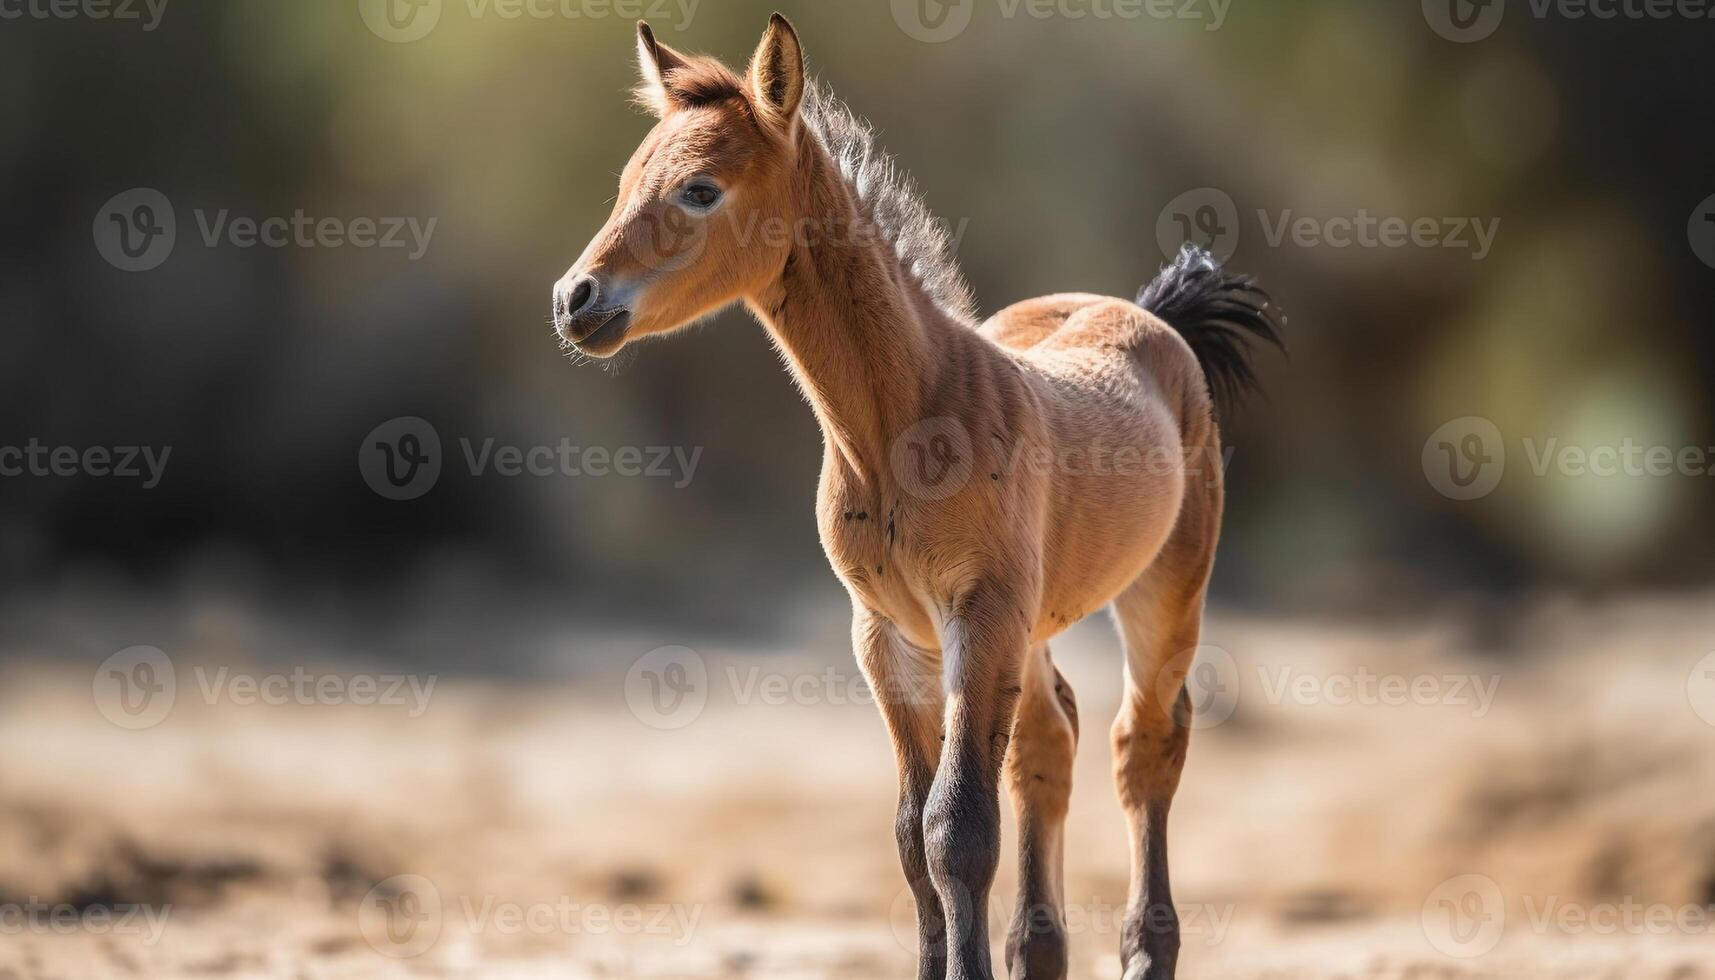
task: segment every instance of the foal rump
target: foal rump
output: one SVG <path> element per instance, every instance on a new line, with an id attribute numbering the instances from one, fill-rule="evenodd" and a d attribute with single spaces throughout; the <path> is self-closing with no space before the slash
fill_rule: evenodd
<path id="1" fill-rule="evenodd" d="M 1192 350 L 1203 371 L 1220 417 L 1226 417 L 1246 395 L 1259 387 L 1251 363 L 1251 339 L 1261 339 L 1285 351 L 1281 333 L 1286 321 L 1267 293 L 1249 276 L 1228 272 L 1212 254 L 1198 245 L 1186 243 L 1176 257 L 1138 294 L 1136 304 L 1161 319 L 1182 336 Z"/>

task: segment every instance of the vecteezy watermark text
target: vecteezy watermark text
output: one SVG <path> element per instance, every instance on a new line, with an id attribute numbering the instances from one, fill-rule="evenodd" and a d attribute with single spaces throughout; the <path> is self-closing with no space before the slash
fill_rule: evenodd
<path id="1" fill-rule="evenodd" d="M 526 446 L 502 443 L 491 436 L 478 441 L 462 436 L 459 441 L 461 459 L 471 477 L 532 478 L 640 478 L 673 480 L 674 489 L 683 489 L 693 481 L 702 453 L 702 447 L 663 446 L 583 446 L 563 437 L 557 444 Z M 418 417 L 408 416 L 391 419 L 366 435 L 359 449 L 359 471 L 371 490 L 390 500 L 412 500 L 425 494 L 437 484 L 443 467 L 441 438 L 432 424 Z"/>
<path id="2" fill-rule="evenodd" d="M 788 219 L 764 214 L 756 209 L 722 208 L 706 217 L 693 215 L 667 201 L 661 201 L 644 210 L 639 217 L 637 234 L 627 237 L 626 246 L 635 258 L 653 271 L 671 272 L 687 268 L 701 257 L 715 228 L 726 226 L 736 247 L 779 249 L 794 245 L 832 249 L 892 248 L 889 236 L 877 222 L 866 216 Z M 935 227 L 951 252 L 956 252 L 971 222 L 963 217 L 956 224 L 938 220 Z"/>
<path id="3" fill-rule="evenodd" d="M 1500 217 L 1454 216 L 1408 216 L 1379 214 L 1364 206 L 1350 212 L 1321 216 L 1305 215 L 1291 208 L 1277 210 L 1257 209 L 1254 216 L 1268 248 L 1395 249 L 1440 249 L 1469 253 L 1471 261 L 1481 261 L 1491 253 L 1500 231 Z M 1224 260 L 1232 257 L 1243 235 L 1243 217 L 1234 199 L 1220 188 L 1204 187 L 1182 193 L 1169 202 L 1157 218 L 1157 238 L 1164 255 L 1174 256 L 1185 241 L 1199 244 Z"/>
<path id="4" fill-rule="evenodd" d="M 438 217 L 423 221 L 415 217 L 360 217 L 349 219 L 330 217 L 315 218 L 298 208 L 290 217 L 270 217 L 232 216 L 228 208 L 212 212 L 197 208 L 194 212 L 205 247 L 214 248 L 224 241 L 238 248 L 337 248 L 347 246 L 356 248 L 409 249 L 405 257 L 414 262 L 426 253 L 438 222 Z"/>
<path id="5" fill-rule="evenodd" d="M 286 671 L 255 673 L 222 666 L 211 668 L 199 664 L 192 669 L 193 689 L 207 706 L 224 703 L 240 707 L 263 706 L 371 706 L 403 708 L 408 718 L 420 718 L 428 708 L 439 677 L 396 673 L 349 673 L 315 672 L 298 665 Z M 133 646 L 115 653 L 98 667 L 92 680 L 92 695 L 98 711 L 114 725 L 133 730 L 152 728 L 166 719 L 179 698 L 180 686 L 175 662 L 162 650 L 148 646 Z"/>
<path id="6" fill-rule="evenodd" d="M 1367 208 L 1359 208 L 1355 213 L 1324 218 L 1296 215 L 1292 209 L 1284 209 L 1271 218 L 1266 211 L 1257 211 L 1269 247 L 1278 248 L 1289 239 L 1296 247 L 1365 248 L 1399 249 L 1409 247 L 1426 249 L 1437 248 L 1468 251 L 1473 261 L 1482 261 L 1490 252 L 1499 230 L 1500 218 L 1452 217 L 1439 218 L 1425 217 L 1410 218 L 1374 215 Z"/>
<path id="7" fill-rule="evenodd" d="M 282 216 L 235 215 L 229 208 L 211 210 L 199 208 L 192 211 L 199 237 L 206 248 L 334 249 L 347 248 L 404 251 L 408 261 L 419 261 L 428 251 L 439 219 L 404 216 L 314 217 L 301 208 Z M 167 262 L 179 240 L 175 207 L 165 194 L 152 188 L 135 188 L 113 196 L 97 211 L 92 230 L 97 252 L 114 267 L 129 272 L 147 272 Z"/>
<path id="8" fill-rule="evenodd" d="M 0 0 L 0 20 L 67 20 L 80 19 L 140 22 L 144 32 L 151 32 L 158 27 L 170 0 Z"/>
<path id="9" fill-rule="evenodd" d="M 1164 932 L 1175 929 L 1186 946 L 1214 948 L 1224 943 L 1238 908 L 1235 904 L 1156 904 L 1143 909 L 1131 910 L 1126 903 L 1099 897 L 1015 906 L 1012 896 L 991 892 L 984 909 L 991 934 L 1004 934 L 1015 925 L 1031 933 L 1042 934 L 1058 930 L 1068 937 L 1108 936 L 1117 938 L 1133 928 Z M 919 950 L 918 919 L 915 913 L 915 895 L 910 885 L 896 892 L 887 915 L 895 938 L 906 950 Z M 956 881 L 954 902 L 969 909 L 973 899 Z"/>
<path id="10" fill-rule="evenodd" d="M 892 474 L 906 494 L 923 500 L 944 500 L 964 490 L 973 480 L 1001 483 L 1024 477 L 1056 476 L 1087 479 L 1142 480 L 1153 477 L 1215 481 L 1231 462 L 1233 449 L 1189 446 L 1174 448 L 1102 443 L 1071 447 L 1020 441 L 1010 444 L 994 436 L 979 454 L 967 427 L 958 419 L 941 416 L 920 420 L 896 435 L 888 450 Z M 867 512 L 846 515 L 846 519 L 868 520 Z"/>
<path id="11" fill-rule="evenodd" d="M 1538 20 L 1559 19 L 1574 21 L 1710 20 L 1715 18 L 1715 0 L 1524 0 L 1421 0 L 1424 17 L 1433 31 L 1445 39 L 1459 43 L 1470 43 L 1486 39 L 1497 31 L 1509 9 L 1518 9 Z"/>
<path id="12" fill-rule="evenodd" d="M 703 447 L 629 446 L 614 448 L 576 445 L 568 438 L 562 438 L 557 444 L 526 447 L 499 444 L 491 436 L 478 444 L 467 438 L 460 439 L 463 455 L 472 476 L 481 476 L 490 472 L 503 477 L 613 476 L 673 479 L 674 489 L 683 489 L 692 481 Z"/>
<path id="13" fill-rule="evenodd" d="M 471 21 L 492 17 L 501 20 L 536 19 L 589 20 L 616 19 L 629 21 L 648 20 L 655 26 L 683 30 L 691 25 L 701 0 L 465 0 L 464 5 Z M 383 40 L 394 43 L 409 43 L 429 36 L 440 23 L 444 6 L 443 0 L 357 0 L 359 16 L 371 32 Z"/>
<path id="14" fill-rule="evenodd" d="M 160 483 L 173 447 L 131 446 L 95 447 L 48 446 L 33 438 L 23 446 L 0 446 L 0 477 L 72 477 L 81 476 L 140 480 L 143 490 L 153 489 Z"/>
<path id="15" fill-rule="evenodd" d="M 1715 903 L 1647 903 L 1629 895 L 1617 901 L 1590 902 L 1564 899 L 1560 896 L 1524 894 L 1521 900 L 1526 917 L 1522 925 L 1514 918 L 1512 927 L 1538 935 L 1570 936 L 1585 935 L 1651 937 L 1715 935 Z M 1473 959 L 1487 954 L 1499 946 L 1509 929 L 1507 895 L 1495 878 L 1471 872 L 1445 880 L 1428 895 L 1421 910 L 1425 936 L 1436 950 L 1454 958 Z"/>
<path id="16" fill-rule="evenodd" d="M 1530 435 L 1519 440 L 1532 477 L 1618 479 L 1715 478 L 1715 447 L 1669 445 L 1647 442 L 1627 435 L 1617 442 L 1579 443 L 1551 435 L 1540 439 Z M 1506 470 L 1508 455 L 1505 437 L 1494 421 L 1476 416 L 1466 416 L 1444 423 L 1426 440 L 1420 459 L 1426 479 L 1441 494 L 1453 500 L 1472 500 L 1487 496 L 1497 488 Z"/>
<path id="17" fill-rule="evenodd" d="M 714 670 L 698 651 L 684 646 L 663 646 L 647 652 L 634 662 L 624 681 L 624 698 L 637 719 L 652 728 L 669 731 L 687 727 L 699 718 L 713 696 L 724 696 L 723 703 L 739 708 L 811 706 L 940 705 L 944 698 L 938 671 L 891 673 L 878 683 L 859 672 L 833 664 L 782 669 L 753 664 Z M 1486 717 L 1496 703 L 1502 675 L 1451 672 L 1413 674 L 1376 672 L 1363 664 L 1349 670 L 1316 673 L 1291 666 L 1258 665 L 1254 672 L 1263 703 L 1291 708 L 1441 708 L 1458 710 L 1478 720 Z M 1183 652 L 1160 671 L 1153 690 L 1164 710 L 1175 712 L 1183 695 L 1192 714 L 1186 723 L 1197 729 L 1220 726 L 1233 716 L 1246 684 L 1237 660 L 1224 649 L 1204 644 Z"/>
<path id="18" fill-rule="evenodd" d="M 155 946 L 163 936 L 172 905 L 156 906 L 130 903 L 78 905 L 67 903 L 48 903 L 32 897 L 22 902 L 0 903 L 0 936 L 58 936 L 87 935 L 140 937 L 143 946 Z"/>
<path id="19" fill-rule="evenodd" d="M 1485 717 L 1493 705 L 1501 680 L 1499 675 L 1482 676 L 1456 673 L 1407 675 L 1374 673 L 1363 665 L 1350 674 L 1316 675 L 1285 664 L 1274 671 L 1259 666 L 1258 676 L 1269 704 L 1346 706 L 1453 706 L 1470 708 L 1473 719 Z"/>
<path id="20" fill-rule="evenodd" d="M 1217 31 L 1224 25 L 1233 0 L 891 0 L 892 13 L 897 26 L 912 39 L 928 43 L 942 43 L 958 37 L 969 27 L 979 3 L 993 2 L 1003 19 L 1012 20 L 1022 16 L 1037 20 L 1101 21 L 1172 20 L 1202 23 L 1204 31 Z"/>
<path id="21" fill-rule="evenodd" d="M 1272 668 L 1259 664 L 1255 673 L 1265 704 L 1298 708 L 1456 708 L 1479 720 L 1485 717 L 1493 707 L 1501 680 L 1499 675 L 1486 676 L 1451 672 L 1418 674 L 1379 673 L 1362 664 L 1349 671 L 1314 673 L 1289 665 Z M 1152 687 L 1158 703 L 1166 712 L 1177 711 L 1182 697 L 1191 714 L 1186 722 L 1193 730 L 1218 727 L 1233 717 L 1243 695 L 1243 675 L 1236 658 L 1222 647 L 1202 643 L 1175 656 L 1160 670 Z"/>
<path id="22" fill-rule="evenodd" d="M 461 926 L 466 935 L 531 936 L 625 935 L 664 940 L 681 947 L 691 942 L 704 910 L 702 905 L 580 902 L 568 896 L 533 902 L 502 901 L 496 896 L 459 895 L 449 903 L 432 880 L 422 875 L 404 874 L 391 877 L 375 885 L 358 905 L 358 928 L 373 950 L 389 958 L 404 959 L 420 956 L 434 946 L 450 921 Z"/>

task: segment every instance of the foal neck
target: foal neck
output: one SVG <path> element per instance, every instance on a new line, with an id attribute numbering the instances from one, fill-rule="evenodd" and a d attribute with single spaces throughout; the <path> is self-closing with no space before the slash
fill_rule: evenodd
<path id="1" fill-rule="evenodd" d="M 795 181 L 802 207 L 781 272 L 771 285 L 746 301 L 753 312 L 764 324 L 816 414 L 831 452 L 860 485 L 871 485 L 887 471 L 893 439 L 923 418 L 944 361 L 942 337 L 960 325 L 936 306 L 903 267 L 892 248 L 820 145 L 807 134 L 801 135 Z"/>

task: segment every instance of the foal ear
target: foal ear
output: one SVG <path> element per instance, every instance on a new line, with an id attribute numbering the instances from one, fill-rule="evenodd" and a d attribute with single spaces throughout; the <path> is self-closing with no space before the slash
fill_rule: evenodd
<path id="1" fill-rule="evenodd" d="M 637 25 L 637 48 L 638 66 L 641 80 L 633 95 L 637 102 L 658 116 L 665 116 L 672 107 L 672 99 L 664 79 L 668 73 L 684 66 L 687 62 L 683 55 L 657 40 L 647 22 L 639 21 Z"/>
<path id="2" fill-rule="evenodd" d="M 784 16 L 776 12 L 771 17 L 769 27 L 751 61 L 749 74 L 753 97 L 759 116 L 789 136 L 794 133 L 799 108 L 805 90 L 805 70 L 801 45 L 794 29 Z"/>

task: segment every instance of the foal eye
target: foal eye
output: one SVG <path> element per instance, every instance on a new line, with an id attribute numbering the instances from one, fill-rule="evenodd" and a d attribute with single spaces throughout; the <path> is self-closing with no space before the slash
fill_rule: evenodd
<path id="1" fill-rule="evenodd" d="M 710 183 L 704 182 L 698 182 L 686 186 L 681 193 L 681 199 L 688 205 L 694 208 L 705 210 L 712 207 L 720 200 L 722 193 L 719 188 Z"/>

